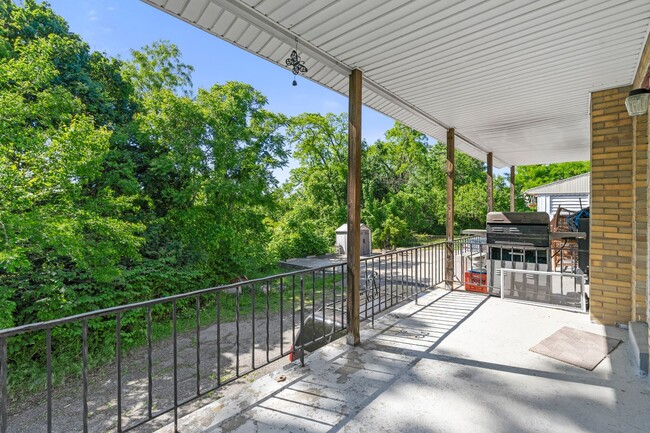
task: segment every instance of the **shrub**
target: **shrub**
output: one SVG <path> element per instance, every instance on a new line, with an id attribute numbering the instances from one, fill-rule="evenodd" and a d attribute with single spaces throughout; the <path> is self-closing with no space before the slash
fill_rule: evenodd
<path id="1" fill-rule="evenodd" d="M 301 219 L 294 215 L 290 214 L 277 223 L 273 232 L 272 238 L 269 244 L 269 251 L 276 257 L 281 260 L 296 257 L 303 257 L 309 255 L 315 255 L 327 253 L 330 249 L 330 241 L 318 228 L 316 222 Z"/>

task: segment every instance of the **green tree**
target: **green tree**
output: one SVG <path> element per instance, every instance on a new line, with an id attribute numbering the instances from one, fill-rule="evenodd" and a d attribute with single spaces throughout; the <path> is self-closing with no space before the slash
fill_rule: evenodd
<path id="1" fill-rule="evenodd" d="M 123 75 L 132 81 L 137 91 L 142 95 L 151 94 L 164 90 L 168 90 L 172 92 L 189 96 L 192 90 L 191 74 L 194 70 L 193 66 L 182 63 L 180 49 L 168 41 L 157 41 L 149 45 L 145 46 L 140 50 L 131 50 L 131 60 L 124 65 Z"/>
<path id="2" fill-rule="evenodd" d="M 378 243 L 387 246 L 394 244 L 397 237 L 383 234 L 390 221 L 392 226 L 407 227 L 400 230 L 400 242 L 407 242 L 405 232 L 412 233 L 443 234 L 445 230 L 446 208 L 446 146 L 439 144 L 429 145 L 425 136 L 396 122 L 392 129 L 387 131 L 385 140 L 379 140 L 368 148 L 364 174 L 364 217 L 375 230 Z M 457 231 L 466 228 L 481 227 L 485 225 L 486 203 L 486 177 L 484 164 L 460 152 L 456 152 L 456 174 L 455 185 L 456 207 L 455 227 Z M 498 189 L 503 183 L 496 182 L 494 186 Z M 406 224 L 394 224 L 399 221 Z"/>
<path id="3" fill-rule="evenodd" d="M 378 140 L 369 147 L 365 155 L 363 177 L 366 190 L 371 191 L 373 199 L 382 200 L 387 196 L 398 192 L 414 181 L 413 177 L 426 159 L 428 143 L 427 136 L 396 122 L 394 126 L 386 132 L 384 140 Z"/>
<path id="4" fill-rule="evenodd" d="M 191 289 L 228 280 L 232 276 L 256 271 L 270 263 L 267 245 L 272 229 L 264 222 L 276 207 L 275 182 L 271 171 L 287 163 L 284 134 L 286 117 L 265 110 L 266 98 L 246 83 L 228 83 L 199 90 L 195 98 L 190 97 L 192 68 L 182 62 L 177 47 L 160 41 L 133 53 L 133 59 L 125 62 L 92 52 L 47 5 L 27 0 L 22 7 L 5 0 L 0 0 L 0 14 L 3 24 L 0 36 L 0 254 L 0 305 L 4 326 L 47 319 Z"/>
<path id="5" fill-rule="evenodd" d="M 581 161 L 579 162 L 572 162 L 549 164 L 523 166 L 517 167 L 516 172 L 515 184 L 516 192 L 516 210 L 521 211 L 527 211 L 532 210 L 527 206 L 524 194 L 526 190 L 542 185 L 585 173 L 590 171 L 590 161 Z"/>
<path id="6" fill-rule="evenodd" d="M 139 177 L 144 192 L 149 199 L 148 246 L 151 256 L 172 258 L 176 266 L 197 268 L 214 283 L 268 263 L 260 254 L 265 251 L 266 227 L 262 222 L 273 202 L 272 188 L 276 185 L 271 171 L 287 163 L 287 155 L 280 130 L 286 123 L 285 117 L 265 110 L 266 99 L 249 85 L 233 82 L 200 90 L 195 99 L 174 93 L 171 89 L 149 91 L 141 101 L 141 112 L 134 118 L 143 166 L 139 168 Z"/>
<path id="7" fill-rule="evenodd" d="M 363 218 L 373 230 L 375 245 L 389 247 L 409 242 L 414 232 L 430 229 L 431 220 L 428 207 L 423 200 L 423 194 L 427 195 L 421 186 L 421 177 L 429 174 L 423 172 L 429 152 L 428 140 L 425 135 L 396 122 L 394 126 L 386 132 L 383 140 L 378 140 L 370 146 L 364 156 L 362 177 L 364 197 Z"/>
<path id="8" fill-rule="evenodd" d="M 531 188 L 574 176 L 585 173 L 590 171 L 590 165 L 589 161 L 583 161 L 579 162 L 571 162 L 540 165 L 530 165 L 517 167 L 516 172 L 516 186 L 523 191 Z"/>
<path id="9" fill-rule="evenodd" d="M 43 320 L 94 308 L 100 292 L 107 303 L 122 303 L 123 293 L 106 290 L 122 275 L 126 262 L 138 260 L 142 226 L 132 219 L 137 210 L 132 196 L 122 194 L 102 180 L 108 155 L 113 126 L 116 121 L 105 104 L 111 103 L 109 90 L 103 91 L 99 64 L 106 63 L 99 55 L 92 56 L 88 48 L 47 5 L 28 0 L 22 8 L 5 1 L 0 2 L 3 32 L 0 37 L 3 58 L 0 64 L 0 206 L 0 224 L 4 240 L 0 254 L 0 283 L 5 304 L 15 311 L 15 324 Z"/>
<path id="10" fill-rule="evenodd" d="M 347 174 L 348 155 L 347 138 L 347 116 L 330 114 L 325 115 L 305 113 L 291 119 L 287 128 L 287 139 L 295 149 L 293 156 L 300 164 L 298 168 L 292 170 L 289 182 L 294 193 L 299 199 L 294 203 L 305 208 L 301 213 L 318 222 L 322 233 L 330 233 L 333 237 L 334 229 L 346 220 Z"/>

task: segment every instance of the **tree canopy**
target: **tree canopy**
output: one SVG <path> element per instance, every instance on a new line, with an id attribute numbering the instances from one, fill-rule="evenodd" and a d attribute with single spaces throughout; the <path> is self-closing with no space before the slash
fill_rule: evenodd
<path id="1" fill-rule="evenodd" d="M 581 161 L 579 162 L 571 162 L 541 165 L 533 165 L 518 167 L 516 175 L 516 181 L 522 192 L 531 188 L 574 176 L 585 173 L 590 172 L 590 165 L 589 161 Z"/>
<path id="2" fill-rule="evenodd" d="M 90 50 L 47 5 L 28 0 L 21 6 L 1 0 L 0 71 L 0 220 L 3 247 L 0 253 L 3 325 L 27 323 L 225 282 L 242 272 L 259 270 L 272 262 L 265 249 L 270 235 L 263 220 L 275 207 L 273 170 L 288 163 L 284 134 L 287 117 L 265 110 L 266 97 L 245 83 L 231 82 L 199 90 L 195 97 L 190 95 L 192 67 L 183 63 L 179 49 L 169 42 L 157 42 L 132 53 L 132 58 L 124 62 Z"/>

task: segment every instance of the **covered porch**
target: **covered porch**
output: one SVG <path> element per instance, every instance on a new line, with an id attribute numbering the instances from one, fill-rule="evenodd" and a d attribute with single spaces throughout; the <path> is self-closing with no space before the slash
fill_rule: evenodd
<path id="1" fill-rule="evenodd" d="M 631 117 L 624 106 L 629 90 L 648 87 L 650 4 L 643 0 L 574 3 L 569 1 L 485 2 L 338 2 L 250 0 L 142 0 L 152 6 L 280 66 L 287 67 L 293 51 L 304 67 L 296 73 L 349 97 L 348 220 L 347 273 L 348 343 L 359 345 L 360 236 L 362 104 L 387 115 L 447 145 L 447 217 L 445 281 L 451 289 L 455 272 L 453 261 L 455 149 L 487 163 L 487 210 L 493 210 L 493 168 L 510 168 L 513 184 L 515 166 L 591 159 L 592 163 L 590 249 L 591 321 L 609 325 L 636 322 L 647 328 L 649 309 L 647 219 L 648 113 Z M 511 187 L 511 210 L 514 206 L 514 187 Z"/>
<path id="2" fill-rule="evenodd" d="M 36 331 L 45 333 L 47 396 L 36 409 L 44 419 L 42 431 L 53 431 L 53 417 L 68 418 L 53 393 L 51 364 L 52 330 L 64 325 L 79 325 L 82 376 L 76 393 L 81 432 L 101 409 L 110 414 L 105 428 L 126 431 L 160 427 L 154 422 L 172 422 L 161 431 L 487 431 L 648 431 L 649 383 L 634 363 L 643 344 L 633 346 L 625 325 L 637 330 L 646 344 L 650 305 L 650 281 L 648 277 L 648 112 L 630 117 L 624 103 L 631 89 L 648 88 L 650 5 L 647 1 L 476 1 L 440 2 L 256 0 L 142 0 L 147 4 L 285 68 L 294 50 L 306 68 L 300 75 L 349 97 L 348 232 L 345 264 L 237 283 L 0 331 L 0 432 L 7 432 L 7 338 Z M 590 312 L 583 314 L 509 302 L 484 295 L 453 290 L 460 273 L 455 264 L 454 190 L 456 149 L 487 163 L 487 209 L 493 210 L 493 169 L 509 169 L 513 210 L 515 166 L 591 159 Z M 384 254 L 375 259 L 360 258 L 362 103 L 447 145 L 446 243 Z M 529 349 L 564 326 L 620 339 L 622 343 L 591 372 L 532 353 Z M 335 326 L 317 338 L 323 340 L 343 331 L 347 337 L 325 346 L 298 364 L 255 381 L 244 392 L 217 399 L 216 391 L 231 382 L 302 349 L 304 342 L 298 339 L 308 315 L 325 317 L 331 305 Z M 114 320 L 117 359 L 112 379 L 95 385 L 87 363 L 89 321 L 99 318 Z M 138 314 L 148 345 L 133 363 L 141 368 L 123 369 L 121 348 L 122 318 Z M 159 352 L 152 349 L 152 309 L 164 307 L 169 318 L 171 338 Z M 96 410 L 91 405 L 94 387 L 114 387 L 109 401 Z M 184 334 L 177 328 L 179 304 L 196 326 Z M 214 396 L 215 402 L 183 418 L 190 402 Z M 202 305 L 211 307 L 215 325 L 201 328 Z M 380 317 L 378 309 L 395 305 L 392 300 L 416 300 Z M 221 301 L 228 295 L 235 318 L 222 319 Z M 278 294 L 278 314 L 270 314 L 270 292 Z M 156 355 L 168 356 L 164 363 L 155 363 Z"/>

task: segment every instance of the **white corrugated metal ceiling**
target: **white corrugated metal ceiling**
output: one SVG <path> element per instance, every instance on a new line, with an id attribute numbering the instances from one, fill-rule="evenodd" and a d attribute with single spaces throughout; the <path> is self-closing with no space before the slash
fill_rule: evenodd
<path id="1" fill-rule="evenodd" d="M 347 94 L 347 76 L 353 67 L 364 72 L 364 104 L 445 143 L 447 127 L 456 127 L 458 149 L 482 160 L 492 150 L 497 167 L 589 159 L 589 92 L 632 83 L 650 27 L 650 0 L 438 0 L 142 0 L 189 23 L 283 67 L 285 60 L 296 45 L 309 70 L 306 77 L 342 94 Z"/>

